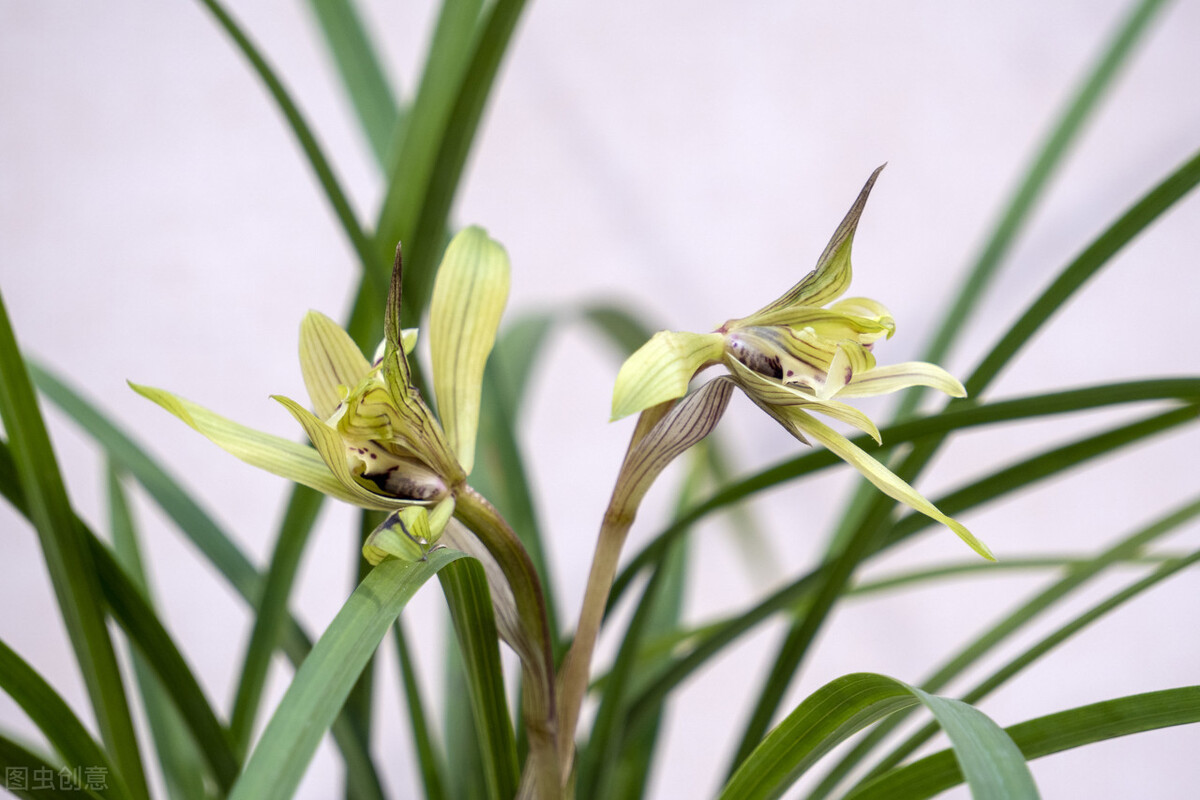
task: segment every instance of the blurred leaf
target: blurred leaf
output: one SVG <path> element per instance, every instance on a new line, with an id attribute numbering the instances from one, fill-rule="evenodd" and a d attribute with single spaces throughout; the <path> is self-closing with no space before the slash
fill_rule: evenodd
<path id="1" fill-rule="evenodd" d="M 129 655 L 169 797 L 179 800 L 201 800 L 205 799 L 203 758 L 187 729 L 186 724 L 173 704 L 170 696 L 151 666 L 135 647 L 129 647 Z M 111 533 L 117 561 L 132 582 L 143 594 L 147 603 L 152 606 L 149 587 L 141 556 L 137 533 L 118 470 L 110 464 L 106 471 Z M 75 758 L 74 763 L 84 764 L 92 762 Z"/>
<path id="2" fill-rule="evenodd" d="M 401 620 L 397 619 L 393 625 L 398 659 L 407 711 L 421 776 L 425 800 L 446 800 L 445 788 L 446 782 L 443 777 L 446 762 L 437 749 L 428 727 L 425 707 L 414 664 L 409 649 Z"/>
<path id="3" fill-rule="evenodd" d="M 431 553 L 427 561 L 403 563 L 391 558 L 376 567 L 351 595 L 297 672 L 266 727 L 230 795 L 231 800 L 272 800 L 292 797 L 322 737 L 333 722 L 361 671 L 376 649 L 382 637 L 417 589 L 445 565 L 463 557 L 461 553 L 444 549 Z"/>
<path id="4" fill-rule="evenodd" d="M 30 362 L 29 369 L 39 390 L 96 441 L 110 459 L 137 480 L 160 507 L 247 603 L 254 605 L 262 594 L 263 578 L 238 547 L 205 510 L 180 485 L 160 463 L 150 457 L 142 448 L 86 398 L 40 366 Z M 382 797 L 382 790 L 366 745 L 344 718 L 340 718 L 333 725 L 334 740 L 347 764 L 348 774 L 362 780 L 355 791 L 361 800 L 377 800 Z M 311 650 L 311 642 L 294 618 L 289 618 L 284 632 L 283 649 L 293 664 L 299 664 Z"/>
<path id="5" fill-rule="evenodd" d="M 636 726 L 661 704 L 673 689 L 726 646 L 761 622 L 781 611 L 793 611 L 800 603 L 808 601 L 820 576 L 832 566 L 826 562 L 774 592 L 747 610 L 723 622 L 706 627 L 704 636 L 694 642 L 691 649 L 677 657 L 671 668 L 631 701 L 630 727 Z M 959 511 L 952 497 L 970 495 L 975 505 L 997 498 L 1074 466 L 1081 459 L 1089 459 L 1098 447 L 1110 452 L 1112 440 L 1128 445 L 1142 437 L 1161 432 L 1166 426 L 1191 421 L 1200 413 L 1195 405 L 1099 434 L 1017 463 L 1001 471 L 1008 478 L 1003 483 L 988 476 L 957 492 L 934 500 L 941 507 Z M 912 531 L 902 535 L 897 534 L 877 543 L 871 555 L 881 552 L 912 535 Z M 1031 469 L 1026 465 L 1037 464 L 1043 460 L 1057 463 L 1056 469 L 1048 472 Z M 914 519 L 927 520 L 924 516 L 914 515 Z"/>
<path id="6" fill-rule="evenodd" d="M 84 532 L 72 511 L 51 442 L 4 304 L 0 298 L 0 414 L 8 437 L 15 477 L 27 509 L 26 514 L 37 533 L 53 589 L 104 742 L 133 799 L 148 799 L 144 770 L 121 675 L 106 624 L 101 589 Z"/>
<path id="7" fill-rule="evenodd" d="M 1178 378 L 1102 385 L 975 405 L 963 404 L 929 416 L 892 425 L 882 430 L 885 446 L 878 451 L 885 452 L 897 445 L 972 427 L 1071 412 L 1120 404 L 1158 399 L 1200 400 L 1200 378 Z M 783 483 L 841 463 L 836 456 L 826 450 L 816 450 L 764 469 L 724 488 L 680 517 L 656 537 L 629 561 L 615 581 L 608 607 L 613 607 L 632 579 L 654 555 L 676 537 L 685 534 L 695 523 L 709 514 L 752 495 Z M 852 441 L 864 447 L 871 447 L 869 437 L 861 436 Z"/>
<path id="8" fill-rule="evenodd" d="M 315 17 L 337 69 L 343 85 L 357 115 L 359 123 L 379 166 L 386 172 L 390 162 L 389 153 L 395 130 L 401 119 L 399 108 L 383 67 L 377 55 L 376 49 L 362 23 L 353 0 L 308 0 L 308 5 Z"/>
<path id="9" fill-rule="evenodd" d="M 109 786 L 99 794 L 106 798 L 128 798 L 128 793 L 105 753 L 59 694 L 26 662 L 0 640 L 0 686 L 30 718 L 54 749 L 68 764 L 96 766 L 113 778 Z"/>
<path id="10" fill-rule="evenodd" d="M 98 798 L 102 796 L 90 790 L 73 784 L 69 786 L 56 785 L 54 781 L 45 789 L 22 789 L 16 781 L 7 779 L 10 774 L 15 774 L 28 776 L 42 774 L 58 774 L 58 766 L 50 763 L 7 736 L 0 735 L 0 765 L 5 771 L 6 779 L 4 788 L 15 796 L 29 800 L 77 800 L 81 797 Z M 31 779 L 27 784 L 31 788 L 34 784 Z"/>
<path id="11" fill-rule="evenodd" d="M 385 276 L 380 270 L 371 268 L 376 262 L 370 239 L 363 230 L 343 189 L 309 125 L 282 82 L 256 46 L 218 0 L 198 0 L 204 5 L 261 79 L 296 137 L 329 202 L 361 264 L 366 280 L 375 283 L 377 291 L 386 292 Z"/>

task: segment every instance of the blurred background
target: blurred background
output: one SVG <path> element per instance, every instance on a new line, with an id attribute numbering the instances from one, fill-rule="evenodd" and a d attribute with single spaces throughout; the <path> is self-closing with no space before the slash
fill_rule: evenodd
<path id="1" fill-rule="evenodd" d="M 581 303 L 602 299 L 643 314 L 653 327 L 705 330 L 773 300 L 809 269 L 871 170 L 887 162 L 855 238 L 855 293 L 883 300 L 897 319 L 898 335 L 877 350 L 883 364 L 915 358 L 1050 125 L 1131 4 L 1106 0 L 984 4 L 860 2 L 856 3 L 531 3 L 498 80 L 453 218 L 484 226 L 508 248 L 514 268 L 509 317 L 550 309 L 563 317 L 536 373 L 522 428 L 565 619 L 577 613 L 595 532 L 633 422 L 606 422 L 618 355 L 591 330 L 569 320 Z M 83 389 L 164 459 L 261 565 L 288 487 L 230 457 L 126 388 L 125 379 L 164 387 L 246 424 L 289 437 L 300 433 L 270 393 L 305 397 L 296 356 L 298 322 L 309 307 L 342 318 L 357 279 L 355 260 L 292 136 L 257 79 L 198 3 L 0 3 L 0 286 L 24 350 Z M 1200 3 L 1176 2 L 1157 23 L 1089 127 L 944 365 L 962 378 L 1065 263 L 1199 145 Z M 1195 374 L 1200 196 L 1179 203 L 1107 267 L 1026 349 L 988 393 L 997 398 L 1130 378 Z M 1097 550 L 1193 496 L 1200 433 L 1187 427 L 962 518 L 1000 556 Z M 1195 618 L 1200 582 L 1184 573 L 1075 638 L 980 704 L 1001 725 L 1120 695 L 1195 683 L 1200 657 Z M 831 619 L 786 706 L 847 671 L 876 671 L 916 683 L 958 643 L 1002 616 L 1046 576 L 980 575 L 848 603 Z M 846 468 L 776 490 L 752 508 L 766 535 L 752 542 L 718 519 L 697 529 L 687 618 L 698 622 L 743 606 L 813 563 L 856 481 Z M 783 630 L 782 621 L 761 627 L 677 694 L 654 783 L 659 797 L 712 794 Z M 171 628 L 211 697 L 228 709 L 250 620 L 241 602 L 141 494 L 134 493 L 153 582 Z M 229 3 L 297 96 L 364 220 L 373 218 L 382 188 L 305 3 L 273 1 Z M 1072 751 L 1031 764 L 1046 797 L 1195 797 L 1200 729 L 1176 728 Z M 83 714 L 87 704 L 32 531 L 6 507 L 0 510 L 0 637 L 34 664 Z M 979 430 L 959 436 L 918 485 L 930 498 L 1028 454 L 1137 413 L 1131 408 Z M 319 632 L 347 596 L 358 553 L 350 509 L 328 503 L 293 596 L 293 610 Z M 397 89 L 411 93 L 433 15 L 431 3 L 361 3 Z M 396 797 L 414 796 L 418 785 L 389 647 L 380 674 L 378 760 Z M 50 407 L 53 439 L 79 513 L 104 529 L 102 462 L 90 442 Z M 802 447 L 740 397 L 719 428 L 742 473 L 796 454 Z M 405 613 L 428 685 L 439 691 L 441 596 L 427 588 Z M 869 575 L 970 555 L 946 529 L 932 530 L 873 564 Z M 671 472 L 649 497 L 626 552 L 660 531 L 673 496 Z M 326 743 L 302 783 L 301 797 L 327 798 L 341 786 L 337 756 Z M 1130 579 L 1120 570 L 1013 644 L 1018 648 Z M 7 697 L 0 700 L 4 728 L 33 731 Z M 273 707 L 291 672 L 278 663 L 266 709 Z M 1196 548 L 1200 533 L 1194 523 L 1165 549 Z"/>

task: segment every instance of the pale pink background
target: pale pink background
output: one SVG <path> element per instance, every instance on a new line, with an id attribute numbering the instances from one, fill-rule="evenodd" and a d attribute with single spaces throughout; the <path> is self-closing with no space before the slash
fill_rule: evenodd
<path id="1" fill-rule="evenodd" d="M 503 72 L 467 176 L 455 219 L 484 225 L 509 248 L 514 268 L 510 314 L 571 307 L 596 295 L 628 303 L 670 327 L 699 330 L 762 306 L 808 269 L 870 170 L 887 160 L 855 245 L 856 291 L 889 304 L 900 334 L 879 350 L 885 362 L 913 358 L 1044 132 L 1128 2 L 1023 2 L 997 7 L 948 3 L 532 3 Z M 166 387 L 247 423 L 290 437 L 298 431 L 268 394 L 304 395 L 295 356 L 297 323 L 308 308 L 344 314 L 355 262 L 290 134 L 260 84 L 197 3 L 5 3 L 0 8 L 0 285 L 23 347 L 85 389 L 177 472 L 261 564 L 286 487 L 227 456 L 125 388 L 125 378 Z M 946 366 L 963 376 L 1058 269 L 1129 204 L 1199 145 L 1200 5 L 1187 1 L 1168 9 L 1069 161 Z M 1192 196 L 1154 226 L 1053 320 L 993 388 L 997 397 L 1134 377 L 1194 374 L 1200 198 Z M 596 526 L 631 423 L 606 424 L 615 359 L 590 331 L 573 324 L 554 340 L 535 379 L 523 431 L 565 611 L 576 612 Z M 1195 492 L 1197 429 L 1190 428 L 963 518 L 1001 556 L 1099 549 Z M 1183 574 L 1073 640 L 981 704 L 1001 724 L 1119 695 L 1197 682 L 1197 579 Z M 983 577 L 843 606 L 793 687 L 788 706 L 836 675 L 869 669 L 917 682 L 959 642 L 997 618 L 1042 582 L 1034 577 Z M 774 492 L 755 512 L 769 530 L 770 567 L 747 567 L 747 546 L 720 523 L 699 529 L 687 616 L 697 622 L 745 604 L 810 563 L 852 485 L 852 473 L 846 470 Z M 711 795 L 783 627 L 777 622 L 748 637 L 677 695 L 653 784 L 655 798 Z M 136 500 L 156 589 L 169 623 L 210 696 L 227 709 L 249 625 L 244 606 L 140 493 Z M 302 2 L 237 2 L 233 7 L 296 93 L 364 218 L 373 216 L 381 188 Z M 1086 748 L 1032 765 L 1047 798 L 1195 797 L 1200 730 L 1181 728 Z M 42 671 L 78 710 L 87 706 L 31 529 L 3 508 L 0 637 Z M 1132 416 L 1130 409 L 973 432 L 948 448 L 920 485 L 932 496 L 1042 447 Z M 356 557 L 346 508 L 330 504 L 303 568 L 293 608 L 318 632 L 343 601 Z M 429 4 L 373 3 L 366 10 L 397 83 L 409 92 L 430 20 Z M 395 796 L 413 796 L 418 786 L 388 647 L 380 677 L 378 761 Z M 55 445 L 79 512 L 103 528 L 101 463 L 90 443 L 51 409 Z M 740 399 L 721 428 L 745 472 L 796 453 L 800 447 Z M 436 689 L 441 595 L 427 589 L 406 613 L 428 684 Z M 969 556 L 949 533 L 938 530 L 890 555 L 869 572 Z M 329 798 L 341 785 L 337 757 L 326 742 L 302 783 L 301 797 Z M 634 548 L 660 529 L 672 492 L 669 478 L 653 493 L 631 539 Z M 1126 572 L 1105 580 L 1037 630 L 1045 631 L 1134 578 Z M 21 711 L 0 697 L 0 725 L 29 734 Z M 1195 524 L 1163 546 L 1185 552 L 1200 541 Z M 290 673 L 279 664 L 266 709 L 274 706 Z"/>

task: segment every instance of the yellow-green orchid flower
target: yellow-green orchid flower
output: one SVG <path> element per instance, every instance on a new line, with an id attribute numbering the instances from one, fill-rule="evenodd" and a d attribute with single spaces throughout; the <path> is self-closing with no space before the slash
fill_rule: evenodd
<path id="1" fill-rule="evenodd" d="M 955 397 L 966 396 L 962 384 L 939 366 L 918 361 L 878 367 L 872 348 L 878 340 L 892 337 L 896 323 L 883 304 L 864 298 L 839 299 L 851 283 L 851 247 L 856 227 L 881 167 L 872 174 L 817 262 L 817 267 L 781 297 L 747 317 L 730 320 L 710 334 L 664 331 L 657 333 L 622 365 L 614 391 L 612 417 L 617 419 L 684 396 L 694 375 L 709 366 L 722 363 L 743 392 L 801 441 L 815 439 L 852 465 L 887 495 L 948 526 L 983 557 L 993 558 L 988 548 L 959 523 L 941 512 L 919 493 L 846 438 L 812 416 L 813 411 L 851 425 L 881 441 L 876 425 L 862 412 L 840 400 L 882 394 L 913 386 L 930 386 Z"/>
<path id="2" fill-rule="evenodd" d="M 453 237 L 438 271 L 430 308 L 433 386 L 442 418 L 438 421 L 411 383 L 407 355 L 415 344 L 416 331 L 399 329 L 400 259 L 397 254 L 386 318 L 384 343 L 374 362 L 368 360 L 342 328 L 321 313 L 309 312 L 300 326 L 300 363 L 313 411 L 286 397 L 275 397 L 303 427 L 314 448 L 250 429 L 160 389 L 133 385 L 134 389 L 172 413 L 224 449 L 248 463 L 360 507 L 392 511 L 415 505 L 454 509 L 444 503 L 463 487 L 473 464 L 484 365 L 491 350 L 508 293 L 510 266 L 504 249 L 480 228 L 468 228 Z M 451 513 L 433 511 L 433 530 L 423 512 L 384 523 L 379 542 L 397 544 L 387 531 L 420 526 L 416 550 L 391 547 L 399 552 L 425 554 Z M 372 551 L 377 558 L 390 545 Z"/>

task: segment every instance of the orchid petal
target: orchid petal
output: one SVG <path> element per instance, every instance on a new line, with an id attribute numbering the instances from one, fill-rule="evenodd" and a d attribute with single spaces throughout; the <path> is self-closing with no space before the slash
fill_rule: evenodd
<path id="1" fill-rule="evenodd" d="M 757 318 L 761 315 L 796 306 L 822 306 L 842 295 L 850 285 L 852 273 L 850 256 L 853 239 L 868 197 L 883 166 L 874 171 L 864 186 L 856 200 L 836 230 L 817 262 L 817 267 L 780 298 L 745 319 L 750 324 L 758 324 Z"/>
<path id="2" fill-rule="evenodd" d="M 360 505 L 359 496 L 336 479 L 318 452 L 308 446 L 245 427 L 192 402 L 160 389 L 129 383 L 132 389 L 163 408 L 220 447 L 244 462 L 333 497 Z"/>
<path id="3" fill-rule="evenodd" d="M 303 378 L 317 416 L 327 420 L 335 411 L 341 399 L 338 386 L 353 388 L 371 371 L 371 366 L 349 335 L 335 322 L 319 312 L 309 311 L 301 323 L 299 352 Z"/>
<path id="4" fill-rule="evenodd" d="M 822 444 L 856 469 L 883 493 L 946 526 L 958 535 L 963 541 L 980 555 L 989 560 L 996 560 L 991 551 L 962 524 L 943 513 L 917 491 L 845 437 L 802 411 L 796 411 L 788 415 L 790 423 Z"/>
<path id="5" fill-rule="evenodd" d="M 838 310 L 844 301 L 840 301 L 829 308 L 802 306 L 779 310 L 755 318 L 754 327 L 784 326 L 799 329 L 809 327 L 822 337 L 836 340 L 851 339 L 865 343 L 873 342 L 882 337 L 890 337 L 895 327 L 890 317 L 876 317 L 869 313 Z"/>
<path id="6" fill-rule="evenodd" d="M 508 295 L 510 282 L 510 265 L 506 251 L 481 228 L 469 227 L 457 234 L 449 245 L 439 268 L 431 300 L 430 333 L 434 390 L 442 426 L 449 444 L 466 474 L 470 474 L 473 464 L 480 409 L 482 380 L 486 361 L 492 349 Z"/>
<path id="7" fill-rule="evenodd" d="M 734 361 L 728 364 L 739 385 L 748 395 L 769 405 L 812 410 L 846 423 L 866 433 L 881 444 L 881 437 L 875 424 L 865 413 L 849 405 L 832 400 L 819 400 L 811 394 L 797 387 L 772 380 L 750 370 L 738 362 Z"/>
<path id="8" fill-rule="evenodd" d="M 282 404 L 302 426 L 329 470 L 343 488 L 339 496 L 360 507 L 391 511 L 411 504 L 434 501 L 445 491 L 441 485 L 430 470 L 414 471 L 410 493 L 405 497 L 386 496 L 370 490 L 362 485 L 351 470 L 348 462 L 346 444 L 337 432 L 293 400 L 282 396 L 272 396 Z"/>
<path id="9" fill-rule="evenodd" d="M 879 367 L 857 374 L 836 394 L 840 397 L 861 397 L 885 394 L 914 386 L 924 386 L 933 388 L 953 397 L 966 397 L 966 391 L 962 384 L 944 369 L 936 365 L 924 362 L 906 362 L 897 364 Z"/>
<path id="10" fill-rule="evenodd" d="M 870 320 L 886 331 L 886 337 L 890 339 L 895 331 L 895 322 L 889 310 L 881 303 L 870 298 L 858 297 L 841 299 L 830 306 L 828 311 L 841 313 L 860 319 Z"/>
<path id="11" fill-rule="evenodd" d="M 857 375 L 869 372 L 877 364 L 874 356 L 859 343 L 851 340 L 843 340 L 837 344 L 836 351 L 829 367 L 825 383 L 818 389 L 817 394 L 820 399 L 825 400 L 834 396 Z"/>
<path id="12" fill-rule="evenodd" d="M 629 357 L 619 370 L 614 389 L 611 420 L 616 420 L 686 394 L 691 380 L 697 371 L 707 364 L 721 360 L 724 352 L 724 338 L 720 333 L 701 334 L 667 331 L 660 331 Z"/>

